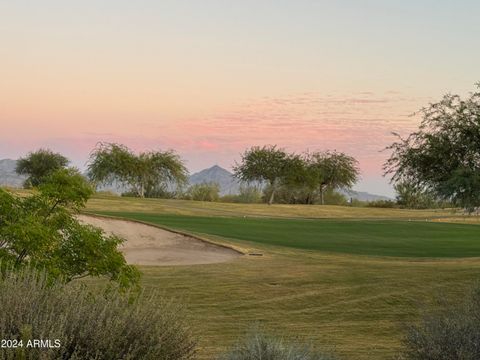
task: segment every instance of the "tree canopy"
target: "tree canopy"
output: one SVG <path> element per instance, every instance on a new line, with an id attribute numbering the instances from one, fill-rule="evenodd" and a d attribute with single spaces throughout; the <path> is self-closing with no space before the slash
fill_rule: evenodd
<path id="1" fill-rule="evenodd" d="M 55 171 L 64 168 L 68 165 L 69 161 L 67 158 L 60 154 L 47 149 L 40 149 L 34 152 L 30 152 L 25 158 L 21 158 L 17 161 L 16 172 L 21 175 L 26 175 L 28 176 L 23 186 L 27 188 L 36 187 L 41 184 L 46 177 Z"/>
<path id="2" fill-rule="evenodd" d="M 137 155 L 125 146 L 120 144 L 110 143 L 100 143 L 92 152 L 90 156 L 90 161 L 88 165 L 88 175 L 91 180 L 98 184 L 111 184 L 116 182 L 129 187 L 133 193 L 140 197 L 149 197 L 152 193 L 156 192 L 160 189 L 164 189 L 170 185 L 182 185 L 187 181 L 188 172 L 183 162 L 178 155 L 171 150 L 167 151 L 157 151 L 143 152 Z"/>
<path id="3" fill-rule="evenodd" d="M 480 92 L 473 92 L 464 100 L 458 95 L 447 94 L 439 102 L 431 104 L 419 111 L 422 121 L 418 131 L 411 134 L 405 139 L 395 134 L 399 139 L 387 148 L 393 152 L 390 157 L 384 165 L 385 175 L 391 175 L 393 182 L 407 182 L 424 191 L 430 192 L 440 198 L 472 211 L 480 205 Z"/>
<path id="4" fill-rule="evenodd" d="M 324 195 L 327 190 L 331 192 L 337 189 L 350 189 L 359 178 L 358 162 L 352 157 L 341 152 L 333 151 L 306 153 L 301 155 L 287 152 L 274 146 L 266 146 L 262 147 L 253 147 L 243 153 L 241 162 L 234 167 L 235 176 L 245 182 L 255 181 L 266 182 L 269 186 L 265 189 L 269 196 L 268 203 L 273 203 L 275 194 L 281 191 L 283 201 L 290 198 L 293 203 L 302 203 L 313 204 L 318 195 L 322 204 L 324 203 Z"/>
<path id="5" fill-rule="evenodd" d="M 137 282 L 139 274 L 136 268 L 127 264 L 123 255 L 117 248 L 123 241 L 120 237 L 105 235 L 101 229 L 79 223 L 72 212 L 83 207 L 93 192 L 91 187 L 76 169 L 60 169 L 44 178 L 36 193 L 22 198 L 0 188 L 0 266 L 22 267 L 27 265 L 47 271 L 50 276 L 68 281 L 87 276 L 105 276 L 126 286 Z"/>
<path id="6" fill-rule="evenodd" d="M 324 204 L 324 195 L 326 190 L 343 189 L 349 189 L 358 181 L 360 173 L 357 160 L 351 156 L 341 152 L 333 151 L 320 152 L 308 153 L 305 160 L 306 164 L 307 183 L 311 186 L 316 186 L 319 192 L 320 200 L 321 204 Z"/>
<path id="7" fill-rule="evenodd" d="M 262 146 L 264 147 L 255 146 L 245 151 L 242 155 L 241 163 L 234 166 L 234 175 L 239 179 L 246 182 L 259 181 L 268 183 L 272 189 L 268 203 L 272 205 L 277 186 L 280 185 L 281 180 L 286 176 L 289 155 L 285 151 L 284 149 L 280 149 L 275 146 Z"/>

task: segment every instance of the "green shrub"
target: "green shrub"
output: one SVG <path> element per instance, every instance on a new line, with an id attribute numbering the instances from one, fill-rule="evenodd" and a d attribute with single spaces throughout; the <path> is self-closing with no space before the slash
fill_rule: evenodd
<path id="1" fill-rule="evenodd" d="M 367 207 L 369 203 L 370 202 L 363 201 L 355 198 L 351 198 L 351 200 L 349 204 L 349 206 L 356 207 Z"/>
<path id="2" fill-rule="evenodd" d="M 228 352 L 220 357 L 219 360 L 334 360 L 335 358 L 331 355 L 318 352 L 308 345 L 291 343 L 275 337 L 266 334 L 256 329 L 247 334 L 244 340 L 239 342 Z"/>
<path id="3" fill-rule="evenodd" d="M 377 201 L 372 201 L 367 203 L 368 208 L 369 207 L 382 208 L 393 208 L 397 207 L 397 205 L 395 201 L 389 200 L 375 200 Z"/>
<path id="4" fill-rule="evenodd" d="M 435 311 L 432 311 L 424 315 L 420 323 L 408 327 L 406 335 L 404 339 L 404 349 L 400 357 L 401 359 L 416 360 L 473 360 L 480 359 L 480 289 L 478 286 L 463 302 L 455 303 L 440 304 Z"/>
<path id="5" fill-rule="evenodd" d="M 224 202 L 233 203 L 258 203 L 262 202 L 262 194 L 261 190 L 257 187 L 253 186 L 240 186 L 239 194 L 229 195 L 225 195 L 220 198 L 220 201 Z"/>
<path id="6" fill-rule="evenodd" d="M 176 191 L 170 191 L 164 188 L 158 187 L 157 188 L 153 188 L 148 190 L 144 192 L 144 197 L 149 198 L 169 199 L 173 199 L 177 197 L 178 195 Z M 134 197 L 139 198 L 141 197 L 137 192 L 133 191 L 127 191 L 121 193 L 122 198 L 123 197 Z"/>
<path id="7" fill-rule="evenodd" d="M 348 203 L 347 197 L 344 195 L 334 190 L 330 189 L 329 189 L 325 191 L 324 196 L 324 204 L 329 205 L 339 205 L 346 206 Z"/>
<path id="8" fill-rule="evenodd" d="M 219 195 L 220 189 L 218 183 L 203 183 L 199 184 L 196 184 L 189 187 L 184 197 L 184 198 L 188 200 L 203 201 L 218 201 L 220 197 Z"/>
<path id="9" fill-rule="evenodd" d="M 134 297 L 114 291 L 96 293 L 88 292 L 85 285 L 75 284 L 50 283 L 46 274 L 24 269 L 20 271 L 5 271 L 0 279 L 0 339 L 23 340 L 23 347 L 15 349 L 0 348 L 0 359 L 23 359 L 27 360 L 74 359 L 159 359 L 180 360 L 193 358 L 195 345 L 178 306 L 155 295 L 147 297 L 141 294 Z M 60 344 L 59 348 L 27 348 L 27 342 L 34 339 L 51 340 L 55 346 L 55 340 L 59 340 Z"/>

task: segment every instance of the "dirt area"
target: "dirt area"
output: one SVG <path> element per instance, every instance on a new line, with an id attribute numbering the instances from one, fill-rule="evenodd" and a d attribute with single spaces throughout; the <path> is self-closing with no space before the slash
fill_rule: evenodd
<path id="1" fill-rule="evenodd" d="M 188 236 L 171 232 L 155 227 L 131 221 L 103 218 L 83 215 L 79 215 L 78 218 L 81 222 L 87 223 L 102 228 L 107 234 L 114 234 L 127 240 L 121 247 L 122 252 L 123 252 L 128 263 L 139 265 L 155 265 L 159 266 L 182 265 L 205 264 L 225 262 L 230 261 L 242 255 L 235 250 L 219 246 Z"/>

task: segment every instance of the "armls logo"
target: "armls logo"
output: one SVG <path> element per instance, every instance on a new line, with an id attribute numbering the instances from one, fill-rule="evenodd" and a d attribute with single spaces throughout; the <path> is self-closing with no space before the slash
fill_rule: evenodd
<path id="1" fill-rule="evenodd" d="M 27 342 L 26 347 L 29 348 L 60 348 L 61 344 L 60 340 L 58 339 L 53 340 L 49 339 L 44 340 L 42 339 L 36 339 L 30 340 L 30 338 Z"/>

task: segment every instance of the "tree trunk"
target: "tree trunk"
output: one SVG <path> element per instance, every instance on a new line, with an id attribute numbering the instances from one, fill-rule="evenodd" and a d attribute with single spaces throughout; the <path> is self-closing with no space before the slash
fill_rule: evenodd
<path id="1" fill-rule="evenodd" d="M 322 186 L 320 186 L 320 199 L 321 205 L 324 205 L 324 187 Z"/>
<path id="2" fill-rule="evenodd" d="M 268 202 L 268 205 L 272 205 L 274 200 L 274 197 L 275 189 L 276 188 L 272 187 L 272 191 Z"/>

